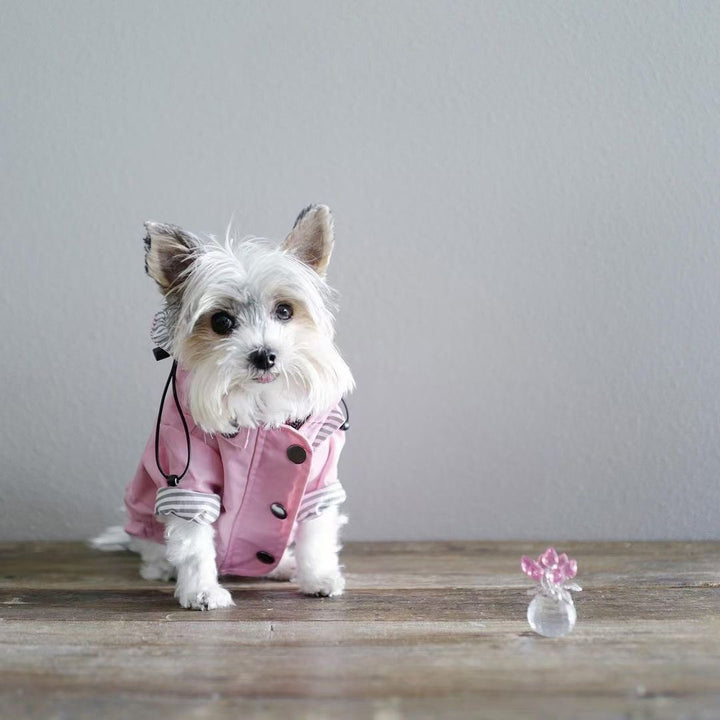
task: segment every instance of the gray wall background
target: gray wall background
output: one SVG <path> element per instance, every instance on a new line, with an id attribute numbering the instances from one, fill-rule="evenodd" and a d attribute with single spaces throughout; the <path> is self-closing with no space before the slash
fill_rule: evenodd
<path id="1" fill-rule="evenodd" d="M 338 242 L 330 279 L 343 295 L 338 340 L 356 374 L 359 388 L 351 403 L 353 425 L 341 473 L 350 495 L 348 538 L 711 538 L 720 536 L 719 190 L 720 4 L 711 2 L 221 2 L 4 2 L 0 3 L 2 75 L 2 402 L 0 406 L 0 539 L 81 538 L 121 519 L 121 495 L 152 427 L 166 367 L 152 360 L 147 329 L 160 297 L 143 272 L 142 223 L 147 217 L 221 234 L 233 214 L 241 231 L 281 239 L 304 204 L 325 201 L 335 210 Z"/>

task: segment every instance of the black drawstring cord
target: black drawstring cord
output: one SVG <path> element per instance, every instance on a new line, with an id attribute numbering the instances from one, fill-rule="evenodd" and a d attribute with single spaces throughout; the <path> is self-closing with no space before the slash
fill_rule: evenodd
<path id="1" fill-rule="evenodd" d="M 344 423 L 340 426 L 339 430 L 345 431 L 349 430 L 350 424 L 349 409 L 343 397 L 341 400 L 341 402 L 344 408 L 345 414 L 345 419 Z"/>
<path id="2" fill-rule="evenodd" d="M 178 398 L 176 383 L 176 373 L 178 362 L 174 360 L 169 376 L 165 384 L 158 413 L 155 436 L 155 454 L 156 464 L 159 471 L 166 480 L 169 486 L 177 486 L 189 469 L 191 450 L 190 434 L 187 423 Z M 187 462 L 182 474 L 178 475 L 170 474 L 166 474 L 161 468 L 159 456 L 159 439 L 162 414 L 169 385 L 172 384 L 174 401 L 182 422 L 185 434 L 187 446 Z"/>

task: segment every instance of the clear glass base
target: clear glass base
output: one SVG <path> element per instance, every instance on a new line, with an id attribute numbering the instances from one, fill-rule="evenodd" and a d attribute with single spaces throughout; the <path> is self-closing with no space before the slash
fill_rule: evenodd
<path id="1" fill-rule="evenodd" d="M 540 635 L 547 637 L 561 637 L 573 630 L 576 620 L 576 611 L 574 603 L 539 594 L 529 604 L 527 612 L 527 619 L 532 629 Z"/>

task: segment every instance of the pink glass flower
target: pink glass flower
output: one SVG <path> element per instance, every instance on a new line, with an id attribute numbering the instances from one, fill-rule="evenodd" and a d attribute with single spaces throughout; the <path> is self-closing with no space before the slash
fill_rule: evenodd
<path id="1" fill-rule="evenodd" d="M 569 558 L 565 553 L 560 554 L 552 547 L 548 547 L 536 560 L 524 555 L 521 562 L 522 571 L 537 583 L 536 587 L 527 594 L 535 595 L 527 609 L 527 619 L 532 629 L 538 634 L 548 637 L 560 637 L 573 630 L 577 616 L 571 592 L 577 592 L 583 589 L 572 580 L 577 573 L 577 561 Z"/>
<path id="2" fill-rule="evenodd" d="M 527 556 L 523 556 L 521 560 L 521 567 L 524 573 L 526 574 L 534 580 L 539 581 L 543 574 L 543 569 L 539 564 L 539 563 Z"/>
<path id="3" fill-rule="evenodd" d="M 521 558 L 521 567 L 524 573 L 537 582 L 544 578 L 547 582 L 558 585 L 573 578 L 577 573 L 577 563 L 575 559 L 571 559 L 563 552 L 560 556 L 554 548 L 550 547 L 535 560 L 526 555 Z"/>

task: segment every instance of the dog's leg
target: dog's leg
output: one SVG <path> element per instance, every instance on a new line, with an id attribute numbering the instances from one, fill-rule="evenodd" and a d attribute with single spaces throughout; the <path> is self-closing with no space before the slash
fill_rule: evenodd
<path id="1" fill-rule="evenodd" d="M 219 585 L 215 560 L 214 529 L 209 525 L 204 525 L 171 516 L 167 521 L 165 533 L 168 561 L 177 568 L 177 582 L 174 594 L 182 607 L 203 610 L 228 607 L 234 605 L 230 593 Z"/>
<path id="2" fill-rule="evenodd" d="M 345 582 L 338 559 L 340 549 L 339 534 L 340 528 L 348 519 L 339 513 L 337 505 L 326 509 L 318 518 L 299 523 L 297 533 L 295 553 L 297 564 L 297 580 L 300 591 L 305 594 L 326 597 L 334 597 L 343 594 Z"/>
<path id="3" fill-rule="evenodd" d="M 130 538 L 128 545 L 128 549 L 141 555 L 141 561 L 140 576 L 147 580 L 159 580 L 168 581 L 176 577 L 176 571 L 174 567 L 166 558 L 166 545 L 157 542 L 135 538 Z"/>
<path id="4" fill-rule="evenodd" d="M 265 577 L 270 580 L 277 581 L 288 581 L 294 578 L 297 571 L 297 565 L 293 548 L 287 547 L 280 561 L 276 567 L 269 573 Z"/>

